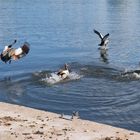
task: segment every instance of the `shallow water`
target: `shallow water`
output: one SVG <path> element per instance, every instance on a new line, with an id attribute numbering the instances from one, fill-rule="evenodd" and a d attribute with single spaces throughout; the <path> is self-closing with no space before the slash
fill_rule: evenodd
<path id="1" fill-rule="evenodd" d="M 73 0 L 69 1 L 59 0 L 41 0 L 29 0 L 31 1 L 24 0 L 20 1 L 14 0 L 13 1 L 8 0 L 4 1 L 1 1 L 0 8 L 0 50 L 2 50 L 4 46 L 11 43 L 15 39 L 19 40 L 15 46 L 18 47 L 26 41 L 29 42 L 31 46 L 31 50 L 28 56 L 18 61 L 7 64 L 1 62 L 0 77 L 0 101 L 13 103 L 41 109 L 59 113 L 71 114 L 74 111 L 79 111 L 80 117 L 86 119 L 113 125 L 137 131 L 140 131 L 140 94 L 139 90 L 140 80 L 139 76 L 134 75 L 120 75 L 127 70 L 139 69 L 139 56 L 140 48 L 139 43 L 140 33 L 140 10 L 139 8 L 140 4 L 139 0 L 134 0 L 130 2 L 126 1 L 116 0 L 117 1 L 109 0 L 104 1 L 98 0 Z M 96 29 L 102 32 L 103 34 L 110 33 L 110 39 L 107 61 L 100 58 L 100 53 L 98 49 L 99 39 L 97 35 L 93 33 L 93 29 Z M 64 66 L 63 65 L 67 62 L 72 72 L 72 77 L 60 82 L 48 83 L 47 75 L 53 74 Z"/>

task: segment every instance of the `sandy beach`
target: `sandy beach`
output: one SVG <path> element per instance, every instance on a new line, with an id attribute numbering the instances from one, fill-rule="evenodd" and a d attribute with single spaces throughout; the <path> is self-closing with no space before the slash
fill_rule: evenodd
<path id="1" fill-rule="evenodd" d="M 78 119 L 80 118 L 74 117 L 75 118 L 69 120 L 68 116 L 64 116 L 64 118 L 61 118 L 61 115 L 44 111 L 42 111 L 17 105 L 14 105 L 0 102 L 0 140 L 139 140 L 140 138 L 140 133 L 123 129 L 114 127 L 107 125 L 101 124 L 94 122 Z"/>

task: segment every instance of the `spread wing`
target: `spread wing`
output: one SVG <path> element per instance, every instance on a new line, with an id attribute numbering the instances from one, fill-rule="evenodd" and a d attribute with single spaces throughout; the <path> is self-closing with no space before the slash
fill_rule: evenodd
<path id="1" fill-rule="evenodd" d="M 30 44 L 27 42 L 25 42 L 21 48 L 22 48 L 24 54 L 28 54 L 30 50 Z"/>
<path id="2" fill-rule="evenodd" d="M 94 34 L 95 33 L 99 36 L 101 40 L 103 39 L 103 35 L 96 30 L 94 30 Z"/>
<path id="3" fill-rule="evenodd" d="M 103 37 L 103 41 L 104 41 L 109 37 L 109 33 L 107 34 Z"/>

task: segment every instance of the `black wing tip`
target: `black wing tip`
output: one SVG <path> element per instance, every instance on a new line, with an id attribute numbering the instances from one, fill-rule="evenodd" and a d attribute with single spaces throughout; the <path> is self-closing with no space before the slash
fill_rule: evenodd
<path id="1" fill-rule="evenodd" d="M 98 31 L 94 29 L 93 30 L 96 34 Z"/>
<path id="2" fill-rule="evenodd" d="M 107 37 L 111 34 L 108 33 L 103 37 Z"/>
<path id="3" fill-rule="evenodd" d="M 94 29 L 94 33 L 95 33 L 101 37 L 99 38 L 103 38 L 100 36 L 102 36 L 100 32 Z"/>
<path id="4" fill-rule="evenodd" d="M 98 33 L 100 32 L 94 29 L 92 30 L 96 33 Z M 109 36 L 111 34 L 108 33 L 105 35 Z"/>
<path id="5" fill-rule="evenodd" d="M 109 37 L 110 34 L 109 33 L 105 36 Z"/>

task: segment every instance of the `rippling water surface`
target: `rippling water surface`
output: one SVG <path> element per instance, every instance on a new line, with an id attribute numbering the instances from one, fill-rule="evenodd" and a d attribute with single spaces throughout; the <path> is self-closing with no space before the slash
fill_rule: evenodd
<path id="1" fill-rule="evenodd" d="M 0 101 L 23 105 L 59 113 L 71 114 L 74 111 L 79 111 L 81 118 L 109 124 L 133 130 L 140 131 L 140 79 L 139 75 L 123 75 L 121 74 L 127 70 L 139 69 L 140 56 L 140 27 L 140 1 L 136 0 L 130 1 L 114 0 L 73 0 L 69 1 L 61 0 L 29 0 L 31 1 L 24 0 L 20 1 L 14 0 L 8 0 L 4 1 L 0 0 L 0 50 L 2 50 L 4 46 L 11 43 L 16 38 L 18 41 L 15 47 L 21 46 L 24 41 L 28 41 L 31 46 L 31 50 L 28 56 L 18 61 L 8 64 L 0 63 Z M 97 35 L 93 33 L 93 29 L 96 29 L 102 32 L 103 34 L 110 33 L 110 37 L 109 48 L 107 57 L 108 61 L 104 62 L 101 57 L 98 49 L 99 39 Z M 64 81 L 50 82 L 48 79 L 48 75 L 55 74 L 56 71 L 63 67 L 64 63 L 67 63 L 71 69 L 71 74 L 70 78 Z"/>

